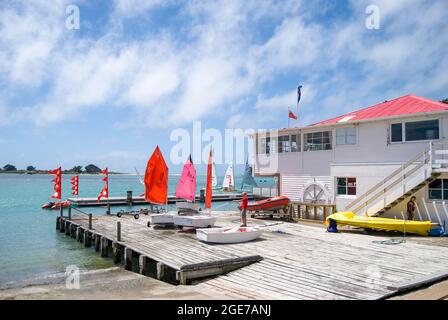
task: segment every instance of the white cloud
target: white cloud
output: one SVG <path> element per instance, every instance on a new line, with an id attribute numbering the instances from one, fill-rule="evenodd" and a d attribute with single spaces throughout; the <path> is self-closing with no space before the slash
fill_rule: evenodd
<path id="1" fill-rule="evenodd" d="M 148 34 L 135 40 L 129 39 L 113 23 L 140 16 L 150 16 L 152 9 L 170 5 L 173 1 L 116 0 L 110 29 L 100 36 L 75 38 L 64 29 L 64 5 L 68 2 L 60 0 L 56 4 L 44 2 L 23 2 L 19 6 L 7 5 L 0 6 L 0 92 L 4 103 L 0 104 L 1 126 L 22 119 L 41 125 L 64 119 L 73 119 L 91 108 L 127 107 L 130 119 L 119 119 L 138 125 L 165 126 L 178 125 L 208 116 L 222 115 L 229 125 L 248 124 L 259 126 L 283 119 L 281 112 L 265 112 L 295 106 L 296 91 L 286 91 L 298 84 L 284 85 L 270 96 L 263 89 L 278 81 L 286 74 L 304 86 L 301 104 L 304 120 L 313 121 L 373 102 L 413 90 L 420 94 L 440 92 L 448 83 L 446 74 L 448 38 L 443 36 L 448 30 L 443 14 L 447 8 L 446 2 L 400 1 L 377 1 L 384 15 L 381 31 L 366 30 L 364 24 L 366 2 L 353 1 L 354 15 L 347 20 L 325 25 L 313 20 L 309 5 L 298 1 L 224 1 L 220 2 L 198 1 L 179 3 L 179 16 L 186 20 L 175 32 L 148 30 Z M 9 107 L 7 101 L 31 88 L 40 88 L 45 94 L 30 105 Z M 271 34 L 261 35 L 260 28 L 270 23 Z"/>

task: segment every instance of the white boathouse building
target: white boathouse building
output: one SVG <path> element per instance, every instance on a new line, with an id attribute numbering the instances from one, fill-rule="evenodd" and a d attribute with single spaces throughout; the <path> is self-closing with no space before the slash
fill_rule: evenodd
<path id="1" fill-rule="evenodd" d="M 273 176 L 278 180 L 277 193 L 288 196 L 294 201 L 309 203 L 320 203 L 335 204 L 338 211 L 352 211 L 358 214 L 377 215 L 402 218 L 406 215 L 406 203 L 414 194 L 418 200 L 414 220 L 429 220 L 441 223 L 448 220 L 448 139 L 448 104 L 413 95 L 408 95 L 304 127 L 264 131 L 257 131 L 252 137 L 254 141 L 254 176 Z"/>

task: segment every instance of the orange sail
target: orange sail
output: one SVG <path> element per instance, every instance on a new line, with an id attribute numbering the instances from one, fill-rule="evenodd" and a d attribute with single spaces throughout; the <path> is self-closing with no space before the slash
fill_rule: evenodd
<path id="1" fill-rule="evenodd" d="M 145 199 L 149 202 L 155 204 L 167 204 L 168 186 L 168 168 L 166 164 L 162 154 L 158 146 L 157 146 L 148 162 L 146 169 L 144 180 L 145 186 Z"/>
<path id="2" fill-rule="evenodd" d="M 207 172 L 206 189 L 205 208 L 208 209 L 206 208 L 210 209 L 211 208 L 212 192 L 212 149 L 210 146 L 210 153 L 208 163 Z"/>

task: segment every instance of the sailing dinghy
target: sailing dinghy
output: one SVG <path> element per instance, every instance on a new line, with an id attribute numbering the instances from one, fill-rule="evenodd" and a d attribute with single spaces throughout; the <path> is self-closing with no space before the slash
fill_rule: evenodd
<path id="1" fill-rule="evenodd" d="M 178 216 L 180 215 L 174 217 L 174 224 L 180 227 L 187 227 L 200 228 L 213 227 L 216 221 L 216 217 L 213 217 L 207 214 L 200 214 L 196 215 L 192 215 Z M 206 196 L 205 209 L 211 209 L 212 185 L 212 151 L 210 148 L 210 153 L 207 170 L 206 192 Z"/>
<path id="2" fill-rule="evenodd" d="M 204 242 L 213 243 L 227 244 L 234 243 L 241 243 L 251 241 L 256 239 L 261 236 L 263 231 L 261 229 L 252 227 L 240 227 L 238 228 L 221 228 L 201 229 L 197 229 L 196 232 L 197 239 Z"/>
<path id="3" fill-rule="evenodd" d="M 179 181 L 175 193 L 176 198 L 187 200 L 181 202 L 177 202 L 176 205 L 178 209 L 178 214 L 185 213 L 197 213 L 199 210 L 199 205 L 194 202 L 196 198 L 196 171 L 190 155 L 190 157 L 185 164 Z"/>
<path id="4" fill-rule="evenodd" d="M 233 167 L 233 163 L 230 163 L 226 171 L 223 182 L 222 187 L 222 191 L 228 192 L 235 191 L 234 172 Z"/>
<path id="5" fill-rule="evenodd" d="M 167 205 L 168 185 L 168 168 L 159 147 L 157 146 L 148 162 L 145 173 L 144 181 L 145 187 L 145 199 L 152 204 L 161 205 Z M 149 216 L 148 226 L 151 224 L 155 224 L 164 225 L 173 224 L 173 215 L 168 213 L 166 209 L 166 213 L 153 214 Z"/>

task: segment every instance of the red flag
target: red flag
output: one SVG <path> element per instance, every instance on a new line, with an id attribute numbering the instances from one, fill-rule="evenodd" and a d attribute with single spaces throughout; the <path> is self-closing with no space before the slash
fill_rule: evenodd
<path id="1" fill-rule="evenodd" d="M 55 183 L 53 188 L 55 192 L 52 194 L 51 198 L 60 199 L 61 199 L 62 183 L 61 185 L 62 180 L 61 177 L 62 171 L 60 166 L 59 168 L 49 171 L 49 174 L 54 174 L 57 176 L 51 181 Z"/>
<path id="2" fill-rule="evenodd" d="M 157 146 L 147 164 L 144 180 L 145 186 L 145 199 L 149 202 L 155 204 L 167 204 L 168 186 L 168 168 L 166 164 L 162 154 L 158 146 Z"/>
<path id="3" fill-rule="evenodd" d="M 109 192 L 108 185 L 108 168 L 104 169 L 106 170 L 101 170 L 100 173 L 106 175 L 103 179 L 102 177 L 102 181 L 105 181 L 105 184 L 102 190 L 99 194 L 98 197 L 98 201 L 100 201 L 100 199 L 104 197 L 106 198 L 110 197 L 109 196 L 108 190 Z"/>
<path id="4" fill-rule="evenodd" d="M 78 195 L 79 189 L 79 176 L 75 176 L 71 178 L 72 190 L 72 195 Z"/>
<path id="5" fill-rule="evenodd" d="M 292 119 L 296 120 L 299 118 L 290 110 L 289 109 L 288 117 Z"/>
<path id="6" fill-rule="evenodd" d="M 212 148 L 210 145 L 210 151 L 207 169 L 206 191 L 205 206 L 205 208 L 211 208 L 212 192 Z"/>
<path id="7" fill-rule="evenodd" d="M 59 176 L 60 174 L 61 176 L 61 167 L 58 168 L 53 170 L 51 170 L 47 173 L 51 174 L 54 174 Z"/>

